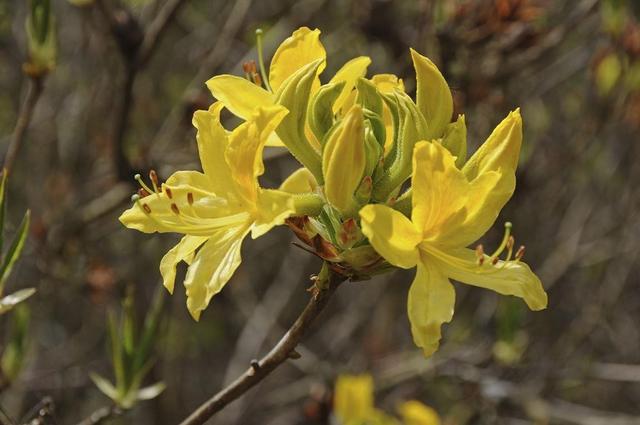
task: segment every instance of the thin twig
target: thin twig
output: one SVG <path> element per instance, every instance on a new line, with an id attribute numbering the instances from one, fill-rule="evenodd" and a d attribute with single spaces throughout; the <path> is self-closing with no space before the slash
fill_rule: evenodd
<path id="1" fill-rule="evenodd" d="M 76 425 L 97 425 L 102 423 L 106 420 L 115 417 L 119 416 L 123 414 L 123 410 L 114 405 L 104 406 L 96 410 L 90 415 Z"/>
<path id="2" fill-rule="evenodd" d="M 33 115 L 33 112 L 42 92 L 44 76 L 30 76 L 28 79 L 28 89 L 26 97 L 21 109 L 19 115 L 7 153 L 4 162 L 4 167 L 7 174 L 10 174 L 17 156 L 23 144 L 26 132 Z"/>
<path id="3" fill-rule="evenodd" d="M 179 10 L 186 2 L 185 0 L 168 0 L 158 12 L 156 16 L 150 24 L 149 24 L 144 36 L 143 42 L 138 51 L 137 63 L 138 67 L 144 66 L 149 58 L 152 56 L 161 38 L 171 22 L 174 18 Z"/>
<path id="4" fill-rule="evenodd" d="M 271 351 L 258 362 L 251 365 L 241 376 L 204 403 L 179 425 L 199 425 L 203 424 L 216 413 L 241 396 L 258 383 L 279 366 L 294 355 L 296 347 L 310 326 L 325 307 L 335 291 L 346 278 L 332 272 L 326 287 L 315 294 L 291 327 Z"/>

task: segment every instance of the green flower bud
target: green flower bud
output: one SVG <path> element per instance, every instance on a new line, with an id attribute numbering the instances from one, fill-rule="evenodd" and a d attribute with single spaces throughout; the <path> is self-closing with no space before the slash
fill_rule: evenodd
<path id="1" fill-rule="evenodd" d="M 51 8 L 50 0 L 31 0 L 29 13 L 25 22 L 29 59 L 24 68 L 26 73 L 33 76 L 40 76 L 49 72 L 54 69 L 56 61 L 56 40 L 53 14 Z"/>

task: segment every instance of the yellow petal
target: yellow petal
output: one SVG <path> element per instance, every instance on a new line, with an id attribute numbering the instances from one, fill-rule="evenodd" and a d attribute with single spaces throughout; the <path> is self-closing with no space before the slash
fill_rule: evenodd
<path id="1" fill-rule="evenodd" d="M 360 210 L 362 232 L 365 234 L 376 251 L 390 263 L 400 268 L 412 268 L 417 264 L 419 257 L 417 246 L 421 240 L 421 234 L 403 214 L 387 206 L 378 204 L 370 204 Z"/>
<path id="2" fill-rule="evenodd" d="M 120 221 L 127 227 L 147 233 L 158 232 L 173 232 L 199 236 L 207 236 L 224 227 L 237 224 L 245 221 L 250 214 L 240 209 L 226 198 L 218 196 L 210 191 L 210 178 L 204 174 L 193 171 L 182 171 L 173 174 L 162 187 L 162 191 L 142 198 L 119 217 Z"/>
<path id="3" fill-rule="evenodd" d="M 435 262 L 440 270 L 449 277 L 457 281 L 471 285 L 489 289 L 504 295 L 512 295 L 522 298 L 531 310 L 540 310 L 547 307 L 547 295 L 540 280 L 525 263 L 512 261 L 508 262 L 498 261 L 494 266 L 492 263 L 487 255 L 482 265 L 478 264 L 477 256 L 474 250 L 463 248 L 440 250 L 428 244 L 424 244 L 420 247 L 428 256 L 430 261 Z"/>
<path id="4" fill-rule="evenodd" d="M 294 212 L 292 199 L 293 195 L 289 193 L 271 189 L 260 189 L 256 209 L 258 210 L 254 216 L 255 223 L 252 228 L 252 239 L 257 238 L 270 230 L 275 226 L 283 224 L 286 218 L 290 217 Z"/>
<path id="5" fill-rule="evenodd" d="M 502 169 L 503 174 L 510 172 L 515 172 L 519 157 L 522 140 L 522 121 L 519 108 L 509 114 L 495 129 L 489 137 L 466 163 L 462 170 L 470 181 L 485 172 Z"/>
<path id="6" fill-rule="evenodd" d="M 255 111 L 249 120 L 234 129 L 230 136 L 228 148 L 225 153 L 225 157 L 242 198 L 249 206 L 254 205 L 257 201 L 258 183 L 256 178 L 264 172 L 262 154 L 265 143 L 287 112 L 285 108 L 278 106 L 272 106 L 267 108 L 260 108 Z"/>
<path id="7" fill-rule="evenodd" d="M 390 94 L 397 90 L 404 92 L 405 90 L 403 80 L 392 74 L 377 74 L 372 77 L 371 81 L 382 94 Z M 392 149 L 394 138 L 394 131 L 395 131 L 392 113 L 385 101 L 383 105 L 383 121 L 385 125 L 386 134 L 386 138 L 384 146 L 384 150 L 385 156 Z"/>
<path id="8" fill-rule="evenodd" d="M 160 263 L 160 270 L 163 280 L 163 284 L 170 293 L 173 293 L 176 274 L 176 267 L 178 263 L 192 257 L 197 248 L 201 246 L 208 238 L 200 236 L 189 236 L 187 235 L 182 238 L 178 244 L 177 244 L 164 255 Z"/>
<path id="9" fill-rule="evenodd" d="M 371 79 L 372 83 L 376 86 L 381 93 L 386 94 L 390 94 L 396 90 L 405 91 L 404 85 L 402 80 L 395 75 L 391 74 L 375 74 Z"/>
<path id="10" fill-rule="evenodd" d="M 336 113 L 342 109 L 347 98 L 354 88 L 358 79 L 366 74 L 366 71 L 371 62 L 370 57 L 362 56 L 350 60 L 341 67 L 330 81 L 330 83 L 336 83 L 344 81 L 345 84 L 340 94 L 334 103 L 333 110 Z"/>
<path id="11" fill-rule="evenodd" d="M 187 307 L 194 320 L 199 320 L 200 314 L 208 305 L 212 297 L 220 291 L 229 280 L 241 262 L 240 250 L 242 241 L 249 230 L 249 223 L 240 226 L 222 229 L 213 235 L 202 247 L 196 255 L 192 263 L 188 268 L 184 283 L 187 297 Z"/>
<path id="12" fill-rule="evenodd" d="M 418 263 L 416 276 L 410 288 L 408 298 L 408 315 L 415 344 L 421 347 L 425 356 L 429 357 L 437 350 L 441 336 L 441 324 L 450 322 L 453 316 L 455 301 L 455 293 L 452 285 L 447 278 L 433 265 L 424 260 Z"/>
<path id="13" fill-rule="evenodd" d="M 260 87 L 244 78 L 231 75 L 219 75 L 208 80 L 206 84 L 213 96 L 221 102 L 230 112 L 244 120 L 248 120 L 257 108 L 271 106 L 275 104 L 274 96 L 266 90 Z"/>
<path id="14" fill-rule="evenodd" d="M 370 375 L 362 375 L 356 376 L 342 375 L 338 377 L 335 385 L 334 402 L 334 413 L 342 424 L 354 424 L 363 422 L 368 418 L 374 409 L 374 395 L 373 380 Z"/>
<path id="15" fill-rule="evenodd" d="M 419 109 L 422 113 L 427 122 L 429 138 L 441 138 L 447 125 L 451 121 L 453 110 L 453 101 L 451 92 L 443 76 L 433 62 L 411 49 L 411 54 L 416 74 L 416 80 L 417 84 L 416 93 L 416 102 Z"/>
<path id="16" fill-rule="evenodd" d="M 418 401 L 412 400 L 402 404 L 399 410 L 403 419 L 404 425 L 440 425 L 441 421 L 439 416 L 435 410 Z"/>
<path id="17" fill-rule="evenodd" d="M 211 177 L 209 184 L 214 192 L 219 195 L 223 195 L 233 188 L 233 181 L 231 177 L 231 172 L 225 160 L 224 153 L 228 143 L 228 139 L 227 134 L 220 121 L 220 112 L 224 105 L 220 102 L 216 102 L 206 111 L 199 110 L 194 113 L 193 120 L 193 124 L 197 130 L 197 135 L 196 137 L 200 159 L 204 173 Z"/>
<path id="18" fill-rule="evenodd" d="M 281 185 L 279 189 L 285 192 L 297 194 L 304 193 L 315 192 L 318 185 L 316 180 L 312 173 L 306 167 L 301 167 L 295 171 L 288 177 L 285 180 Z"/>
<path id="19" fill-rule="evenodd" d="M 319 39 L 320 33 L 319 29 L 311 30 L 306 27 L 302 27 L 297 30 L 279 46 L 272 58 L 270 67 L 269 82 L 273 92 L 277 92 L 280 86 L 285 80 L 299 69 L 312 62 L 318 59 L 326 59 L 326 52 L 322 44 Z M 325 66 L 323 62 L 317 73 L 321 73 Z"/>
<path id="20" fill-rule="evenodd" d="M 425 239 L 436 240 L 444 231 L 449 230 L 456 220 L 460 221 L 466 213 L 463 207 L 467 204 L 470 191 L 470 186 L 464 175 L 455 165 L 455 159 L 448 150 L 438 143 L 420 142 L 415 146 L 413 157 L 412 200 L 412 220 L 416 227 L 422 231 Z"/>
<path id="21" fill-rule="evenodd" d="M 338 128 L 331 133 L 324 147 L 322 161 L 323 174 L 325 181 L 324 191 L 328 202 L 342 212 L 348 213 L 354 209 L 354 194 L 362 179 L 366 163 L 363 114 L 362 109 L 359 105 L 354 105 L 345 116 Z"/>

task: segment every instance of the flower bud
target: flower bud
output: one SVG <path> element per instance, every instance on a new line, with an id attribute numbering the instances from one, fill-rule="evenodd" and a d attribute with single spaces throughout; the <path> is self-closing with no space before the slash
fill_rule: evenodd
<path id="1" fill-rule="evenodd" d="M 366 163 L 363 112 L 361 106 L 356 104 L 346 113 L 344 118 L 330 134 L 324 147 L 322 165 L 325 184 L 324 190 L 327 201 L 338 210 L 347 217 L 356 214 L 357 206 L 353 196 L 359 186 L 364 174 Z"/>

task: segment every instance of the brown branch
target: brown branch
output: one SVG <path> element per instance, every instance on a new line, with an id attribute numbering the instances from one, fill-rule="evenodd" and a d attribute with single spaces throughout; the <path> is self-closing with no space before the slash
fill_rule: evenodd
<path id="1" fill-rule="evenodd" d="M 44 76 L 30 76 L 28 79 L 28 89 L 26 97 L 20 111 L 18 119 L 4 161 L 4 168 L 9 175 L 17 156 L 24 142 L 26 131 L 31 121 L 35 107 L 42 93 Z"/>
<path id="2" fill-rule="evenodd" d="M 203 424 L 216 413 L 241 396 L 261 381 L 269 374 L 288 359 L 295 358 L 298 354 L 295 349 L 310 326 L 322 311 L 337 288 L 346 279 L 342 276 L 331 272 L 326 288 L 319 291 L 312 297 L 303 311 L 291 327 L 270 352 L 259 361 L 251 363 L 250 367 L 239 377 L 204 403 L 179 425 L 199 425 Z"/>
<path id="3" fill-rule="evenodd" d="M 138 67 L 144 66 L 149 58 L 151 57 L 165 31 L 176 15 L 179 10 L 186 2 L 185 0 L 168 0 L 160 10 L 154 19 L 148 26 L 138 53 L 137 62 Z"/>

